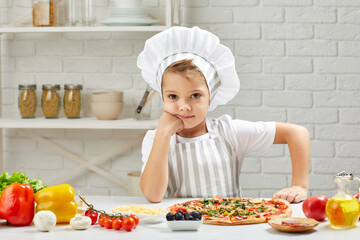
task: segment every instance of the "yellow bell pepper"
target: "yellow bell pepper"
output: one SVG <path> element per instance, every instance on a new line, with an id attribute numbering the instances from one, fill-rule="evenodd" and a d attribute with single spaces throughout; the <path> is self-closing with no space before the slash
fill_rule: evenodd
<path id="1" fill-rule="evenodd" d="M 77 204 L 75 200 L 75 190 L 71 185 L 67 184 L 60 184 L 62 185 L 57 185 L 49 187 L 39 191 L 35 195 L 35 201 L 37 204 L 36 208 L 36 212 L 44 210 L 50 210 L 56 215 L 57 219 L 57 223 L 69 223 L 71 218 L 75 216 L 77 212 Z"/>

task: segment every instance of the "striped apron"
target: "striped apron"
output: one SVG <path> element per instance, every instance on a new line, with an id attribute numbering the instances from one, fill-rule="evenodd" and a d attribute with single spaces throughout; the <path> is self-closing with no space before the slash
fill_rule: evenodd
<path id="1" fill-rule="evenodd" d="M 241 193 L 239 177 L 240 175 L 240 165 L 235 153 L 231 146 L 220 136 L 215 138 L 192 142 L 171 144 L 169 154 L 169 179 L 166 197 L 213 197 L 217 195 L 221 197 L 239 197 Z"/>

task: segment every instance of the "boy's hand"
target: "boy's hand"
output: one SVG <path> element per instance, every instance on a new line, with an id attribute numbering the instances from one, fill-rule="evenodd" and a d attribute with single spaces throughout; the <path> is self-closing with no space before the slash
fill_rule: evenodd
<path id="1" fill-rule="evenodd" d="M 180 131 L 183 129 L 184 125 L 181 119 L 167 112 L 164 112 L 161 117 L 160 117 L 157 131 L 165 131 L 166 134 L 167 132 L 171 136 Z"/>
<path id="2" fill-rule="evenodd" d="M 278 198 L 286 200 L 290 202 L 291 203 L 298 203 L 306 199 L 307 195 L 307 189 L 297 186 L 291 186 L 293 187 L 283 189 L 279 191 L 273 195 L 273 198 Z"/>

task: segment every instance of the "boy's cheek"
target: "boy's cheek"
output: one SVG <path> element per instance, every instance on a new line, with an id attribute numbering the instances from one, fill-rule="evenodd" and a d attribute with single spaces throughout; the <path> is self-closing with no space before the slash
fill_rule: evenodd
<path id="1" fill-rule="evenodd" d="M 163 106 L 163 110 L 166 112 L 170 113 L 171 114 L 175 114 L 174 107 L 170 104 L 168 104 L 164 102 Z"/>

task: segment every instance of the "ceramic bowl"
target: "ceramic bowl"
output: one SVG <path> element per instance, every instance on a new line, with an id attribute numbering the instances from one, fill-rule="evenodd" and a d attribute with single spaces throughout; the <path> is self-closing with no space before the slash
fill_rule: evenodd
<path id="1" fill-rule="evenodd" d="M 93 113 L 98 120 L 115 120 L 119 117 L 123 110 L 123 106 L 124 106 L 123 102 L 91 102 L 91 109 Z"/>
<path id="2" fill-rule="evenodd" d="M 125 215 L 129 215 L 133 214 L 138 216 L 140 221 L 140 224 L 154 224 L 164 222 L 162 221 L 166 220 L 166 213 L 156 214 L 158 215 L 142 214 L 129 212 L 121 211 L 116 211 L 113 213 L 120 213 Z"/>
<path id="3" fill-rule="evenodd" d="M 100 91 L 98 92 L 93 92 L 91 95 L 91 101 L 93 102 L 100 103 L 109 102 L 118 103 L 123 102 L 123 92 L 121 91 Z"/>
<path id="4" fill-rule="evenodd" d="M 179 220 L 177 221 L 166 221 L 169 228 L 174 231 L 197 231 L 202 224 L 202 220 Z"/>

